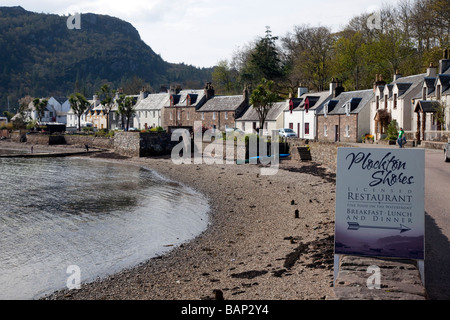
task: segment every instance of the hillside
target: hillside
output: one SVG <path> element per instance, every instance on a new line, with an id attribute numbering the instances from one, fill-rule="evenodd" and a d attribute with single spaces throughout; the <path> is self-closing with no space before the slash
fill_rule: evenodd
<path id="1" fill-rule="evenodd" d="M 129 23 L 114 17 L 87 13 L 81 15 L 81 29 L 67 29 L 67 16 L 29 12 L 21 7 L 0 7 L 0 109 L 4 110 L 7 105 L 7 96 L 9 96 L 11 108 L 16 107 L 19 98 L 29 95 L 36 97 L 68 95 L 75 91 L 81 91 L 89 97 L 100 88 L 103 83 L 109 82 L 114 88 L 144 83 L 149 85 L 157 92 L 161 85 L 177 84 L 201 87 L 211 78 L 212 69 L 205 68 L 201 69 L 183 64 L 173 64 L 166 62 L 142 41 L 137 30 Z"/>

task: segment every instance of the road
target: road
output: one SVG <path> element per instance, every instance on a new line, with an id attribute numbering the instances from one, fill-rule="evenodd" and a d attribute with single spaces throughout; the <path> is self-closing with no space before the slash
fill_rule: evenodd
<path id="1" fill-rule="evenodd" d="M 435 300 L 446 300 L 450 299 L 450 213 L 450 163 L 445 163 L 444 158 L 443 151 L 431 150 L 426 150 L 425 187 L 425 212 L 426 210 L 425 223 L 425 285 L 430 299 Z"/>

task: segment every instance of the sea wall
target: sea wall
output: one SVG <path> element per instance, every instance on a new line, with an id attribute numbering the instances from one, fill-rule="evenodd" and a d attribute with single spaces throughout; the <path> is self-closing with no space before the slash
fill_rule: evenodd
<path id="1" fill-rule="evenodd" d="M 70 145 L 83 147 L 87 145 L 92 148 L 109 149 L 113 149 L 114 145 L 114 139 L 110 138 L 102 137 L 97 137 L 90 135 L 59 135 L 37 134 L 26 134 L 26 142 L 31 144 L 46 145 Z M 24 138 L 24 134 L 16 133 L 12 140 L 16 142 L 25 142 L 19 140 Z"/>
<path id="2" fill-rule="evenodd" d="M 114 148 L 115 153 L 125 156 L 134 157 L 161 156 L 171 154 L 172 148 L 179 142 L 171 142 L 171 135 L 165 132 L 151 132 L 147 133 L 135 132 L 119 132 L 115 134 L 114 141 Z"/>

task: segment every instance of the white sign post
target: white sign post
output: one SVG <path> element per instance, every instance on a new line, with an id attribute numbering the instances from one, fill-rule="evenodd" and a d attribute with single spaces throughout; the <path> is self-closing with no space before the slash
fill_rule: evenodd
<path id="1" fill-rule="evenodd" d="M 399 258 L 418 260 L 423 278 L 423 261 L 425 257 L 425 244 L 424 186 L 425 170 L 425 153 L 423 149 L 347 148 L 338 148 L 337 170 L 335 243 L 335 278 L 338 267 L 338 255 L 348 255 Z"/>

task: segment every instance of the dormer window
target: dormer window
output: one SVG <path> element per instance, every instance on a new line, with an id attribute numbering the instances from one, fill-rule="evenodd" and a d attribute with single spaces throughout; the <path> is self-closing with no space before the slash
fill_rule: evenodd
<path id="1" fill-rule="evenodd" d="M 436 93 L 437 100 L 440 100 L 441 98 L 441 85 L 439 84 L 438 86 L 437 84 Z"/>
<path id="2" fill-rule="evenodd" d="M 394 99 L 393 97 L 394 101 L 394 103 L 393 108 L 396 109 L 397 107 L 397 96 L 398 96 L 396 92 L 394 95 Z"/>
<path id="3" fill-rule="evenodd" d="M 427 92 L 427 87 L 425 87 L 427 86 L 423 87 L 422 96 L 422 100 L 426 100 Z"/>
<path id="4" fill-rule="evenodd" d="M 378 111 L 379 107 L 380 98 L 378 94 L 376 97 L 376 108 Z"/>

